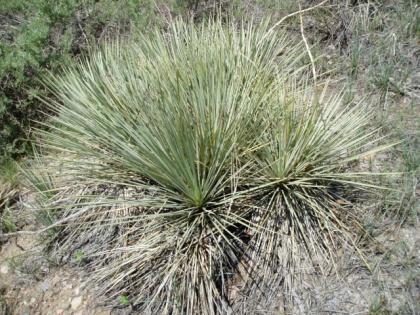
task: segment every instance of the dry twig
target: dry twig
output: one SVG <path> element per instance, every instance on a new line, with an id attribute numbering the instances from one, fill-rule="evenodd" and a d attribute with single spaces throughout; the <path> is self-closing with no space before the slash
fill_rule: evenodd
<path id="1" fill-rule="evenodd" d="M 273 32 L 275 28 L 281 24 L 287 19 L 296 15 L 300 14 L 305 13 L 321 6 L 331 0 L 325 0 L 316 5 L 302 10 L 300 8 L 300 10 L 287 15 L 282 18 L 277 22 L 268 30 L 266 35 L 261 39 L 260 43 L 264 41 L 263 40 Z"/>
<path id="2" fill-rule="evenodd" d="M 312 54 L 308 43 L 306 38 L 304 34 L 303 20 L 301 7 L 299 4 L 300 14 L 300 27 L 302 38 L 309 56 L 311 62 L 312 68 L 313 79 L 316 86 L 317 77 L 314 59 Z"/>

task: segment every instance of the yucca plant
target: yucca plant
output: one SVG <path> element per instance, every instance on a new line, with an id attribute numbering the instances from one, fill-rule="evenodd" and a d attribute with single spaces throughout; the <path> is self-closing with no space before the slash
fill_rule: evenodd
<path id="1" fill-rule="evenodd" d="M 298 255 L 296 248 L 310 255 L 333 256 L 334 245 L 351 241 L 346 211 L 337 203 L 339 186 L 371 187 L 368 183 L 360 182 L 361 174 L 343 172 L 347 162 L 358 158 L 373 139 L 374 133 L 364 133 L 369 119 L 362 106 L 341 109 L 339 96 L 327 100 L 310 89 L 302 68 L 303 46 L 268 28 L 268 22 L 240 27 L 232 25 L 224 26 L 217 20 L 196 26 L 182 22 L 177 23 L 166 33 L 157 32 L 134 42 L 120 42 L 107 44 L 75 68 L 67 69 L 62 76 L 50 78 L 47 83 L 57 100 L 45 100 L 56 113 L 48 124 L 48 131 L 40 131 L 49 184 L 47 201 L 43 202 L 42 210 L 55 219 L 50 246 L 57 256 L 69 259 L 76 251 L 91 271 L 91 277 L 101 295 L 116 302 L 121 295 L 140 310 L 158 314 L 217 314 L 229 311 L 232 301 L 229 292 L 236 275 L 241 275 L 250 289 L 259 281 L 272 280 L 279 284 L 287 271 L 295 259 L 282 263 L 284 257 Z"/>
<path id="2" fill-rule="evenodd" d="M 250 157 L 253 162 L 246 176 L 250 188 L 246 193 L 251 194 L 255 209 L 250 220 L 252 238 L 247 247 L 249 259 L 248 273 L 254 276 L 253 281 L 248 281 L 249 294 L 259 293 L 259 300 L 269 302 L 277 295 L 280 287 L 292 290 L 296 277 L 314 268 L 319 272 L 328 272 L 335 267 L 335 262 L 338 252 L 348 245 L 361 254 L 355 243 L 355 239 L 363 232 L 356 207 L 350 200 L 356 195 L 362 196 L 377 189 L 386 189 L 375 184 L 375 177 L 380 175 L 350 168 L 350 164 L 364 157 L 373 155 L 378 151 L 387 149 L 390 145 L 378 146 L 377 130 L 370 128 L 372 113 L 362 104 L 343 106 L 341 93 L 328 94 L 326 88 L 317 94 L 297 86 L 292 82 L 291 86 L 284 86 L 279 89 L 278 100 L 265 116 L 265 132 L 261 134 L 260 143 Z"/>

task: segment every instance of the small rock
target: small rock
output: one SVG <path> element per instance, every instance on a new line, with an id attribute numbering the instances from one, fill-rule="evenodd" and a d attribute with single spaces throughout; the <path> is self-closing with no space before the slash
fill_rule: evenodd
<path id="1" fill-rule="evenodd" d="M 49 290 L 50 286 L 50 284 L 46 281 L 45 281 L 41 283 L 40 287 L 41 289 L 44 293 Z"/>
<path id="2" fill-rule="evenodd" d="M 56 311 L 56 315 L 63 315 L 64 314 L 64 310 L 62 309 L 57 309 Z"/>
<path id="3" fill-rule="evenodd" d="M 0 265 L 0 273 L 5 274 L 7 274 L 9 271 L 9 266 L 7 264 L 4 264 Z"/>
<path id="4" fill-rule="evenodd" d="M 49 273 L 50 270 L 48 266 L 41 266 L 41 271 L 45 274 Z"/>
<path id="5" fill-rule="evenodd" d="M 74 313 L 73 315 L 83 315 L 83 311 L 81 310 L 79 311 Z"/>
<path id="6" fill-rule="evenodd" d="M 36 299 L 35 298 L 31 298 L 30 303 L 30 304 L 34 304 L 36 301 Z"/>
<path id="7" fill-rule="evenodd" d="M 74 293 L 75 295 L 79 295 L 80 293 L 80 287 L 78 287 L 74 289 Z"/>
<path id="8" fill-rule="evenodd" d="M 71 308 L 72 310 L 76 310 L 82 303 L 83 299 L 82 296 L 78 296 L 74 298 L 73 298 L 71 302 Z"/>

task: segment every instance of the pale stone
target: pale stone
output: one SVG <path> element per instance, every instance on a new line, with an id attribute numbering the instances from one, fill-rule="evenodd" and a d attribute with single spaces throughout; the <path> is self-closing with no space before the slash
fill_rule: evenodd
<path id="1" fill-rule="evenodd" d="M 0 273 L 5 274 L 7 274 L 9 271 L 9 266 L 7 264 L 4 264 L 0 265 Z"/>
<path id="2" fill-rule="evenodd" d="M 83 300 L 82 296 L 78 296 L 74 298 L 73 298 L 71 302 L 71 308 L 72 310 L 76 310 L 81 305 Z"/>

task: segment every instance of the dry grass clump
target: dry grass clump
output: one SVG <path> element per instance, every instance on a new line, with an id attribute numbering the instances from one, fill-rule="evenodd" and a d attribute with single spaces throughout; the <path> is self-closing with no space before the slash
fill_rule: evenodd
<path id="1" fill-rule="evenodd" d="M 50 244 L 54 252 L 62 257 L 82 259 L 91 270 L 90 279 L 101 294 L 114 301 L 123 296 L 140 310 L 158 314 L 220 314 L 229 312 L 231 283 L 239 273 L 247 288 L 258 288 L 258 284 L 265 281 L 279 286 L 286 275 L 304 260 L 321 263 L 334 258 L 337 248 L 352 242 L 357 220 L 352 216 L 350 204 L 343 199 L 348 190 L 373 188 L 365 174 L 346 171 L 348 164 L 367 154 L 375 141 L 375 131 L 366 131 L 370 117 L 362 105 L 342 108 L 340 95 L 326 96 L 326 92 L 313 91 L 300 66 L 305 52 L 302 44 L 290 41 L 285 36 L 269 30 L 268 23 L 237 28 L 214 21 L 195 26 L 179 21 L 166 35 L 158 32 L 135 43 L 115 43 L 107 45 L 89 59 L 48 82 L 57 100 L 46 101 L 58 115 L 50 119 L 48 131 L 42 131 L 44 159 L 52 159 L 45 166 L 47 185 L 40 189 L 43 199 L 41 211 L 52 218 Z"/>
<path id="2" fill-rule="evenodd" d="M 17 173 L 16 165 L 13 161 L 9 160 L 3 159 L 0 166 L 0 237 L 3 233 L 7 233 L 15 230 L 15 223 L 13 218 L 11 214 L 12 210 L 19 198 L 19 192 L 16 179 Z M 0 245 L 2 240 L 0 239 Z"/>
<path id="3" fill-rule="evenodd" d="M 17 193 L 16 189 L 9 183 L 4 181 L 0 179 L 0 209 L 5 209 L 10 202 L 16 197 Z"/>
<path id="4" fill-rule="evenodd" d="M 0 235 L 9 232 L 14 231 L 15 225 L 11 217 L 10 212 L 11 207 L 15 202 L 18 196 L 18 192 L 13 186 L 6 182 L 3 182 L 0 178 Z M 0 238 L 0 246 L 2 240 Z"/>

